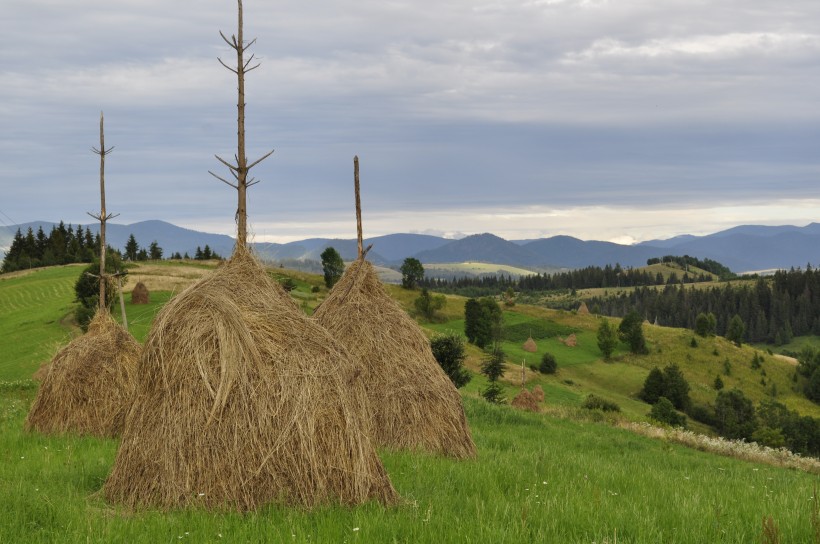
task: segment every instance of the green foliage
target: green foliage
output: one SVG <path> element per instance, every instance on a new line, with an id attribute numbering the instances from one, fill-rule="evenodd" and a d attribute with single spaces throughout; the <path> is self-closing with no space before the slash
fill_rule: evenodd
<path id="1" fill-rule="evenodd" d="M 542 356 L 540 364 L 538 368 L 539 372 L 543 374 L 555 374 L 557 371 L 557 362 L 555 356 L 549 352 L 545 352 Z"/>
<path id="2" fill-rule="evenodd" d="M 686 427 L 686 417 L 676 411 L 672 402 L 665 397 L 661 396 L 653 406 L 649 414 L 649 417 L 659 422 L 667 424 L 674 427 Z"/>
<path id="3" fill-rule="evenodd" d="M 402 286 L 406 289 L 414 289 L 419 282 L 424 278 L 424 269 L 422 264 L 417 258 L 409 257 L 404 260 L 400 270 L 402 277 Z"/>
<path id="4" fill-rule="evenodd" d="M 432 321 L 436 318 L 436 313 L 446 305 L 446 299 L 444 295 L 433 295 L 425 288 L 423 288 L 418 298 L 414 301 L 414 305 L 419 314 L 421 314 L 427 321 Z"/>
<path id="5" fill-rule="evenodd" d="M 131 261 L 137 261 L 137 256 L 139 252 L 140 248 L 133 234 L 130 234 L 127 242 L 125 246 L 124 258 Z"/>
<path id="6" fill-rule="evenodd" d="M 658 367 L 654 367 L 649 373 L 639 394 L 639 398 L 650 404 L 655 404 L 661 396 L 664 396 L 665 390 L 665 379 L 663 373 Z"/>
<path id="7" fill-rule="evenodd" d="M 153 240 L 149 246 L 148 255 L 151 260 L 161 260 L 163 256 L 163 250 L 158 244 L 156 240 Z"/>
<path id="8" fill-rule="evenodd" d="M 536 320 L 532 319 L 524 322 L 503 326 L 503 337 L 505 341 L 518 343 L 522 343 L 531 337 L 536 341 L 561 336 L 567 336 L 578 331 L 578 329 L 554 322 L 541 319 Z"/>
<path id="9" fill-rule="evenodd" d="M 712 312 L 706 313 L 701 312 L 697 316 L 695 322 L 695 333 L 702 337 L 714 336 L 716 333 L 717 321 L 715 316 Z"/>
<path id="10" fill-rule="evenodd" d="M 344 271 L 344 263 L 340 255 L 336 249 L 331 246 L 329 246 L 320 254 L 325 284 L 328 289 L 332 288 L 341 277 Z"/>
<path id="11" fill-rule="evenodd" d="M 661 397 L 667 398 L 678 410 L 685 410 L 689 407 L 691 402 L 689 396 L 689 385 L 677 364 L 670 364 L 661 371 L 656 367 L 651 370 L 645 381 L 642 389 L 638 395 L 641 399 L 650 404 L 656 404 Z"/>
<path id="12" fill-rule="evenodd" d="M 505 355 L 502 349 L 498 346 L 493 346 L 485 355 L 482 361 L 481 372 L 486 376 L 489 383 L 487 388 L 482 391 L 482 396 L 488 401 L 492 403 L 502 403 L 506 400 L 503 394 L 503 390 L 497 380 L 503 375 L 506 367 L 505 362 Z"/>
<path id="13" fill-rule="evenodd" d="M 805 388 L 805 393 L 806 397 L 816 403 L 820 403 L 820 366 L 814 370 Z"/>
<path id="14" fill-rule="evenodd" d="M 584 400 L 581 405 L 583 409 L 598 410 L 606 412 L 621 412 L 620 406 L 616 403 L 603 398 L 594 394 L 589 394 Z"/>
<path id="15" fill-rule="evenodd" d="M 469 341 L 482 349 L 490 343 L 500 341 L 502 334 L 503 316 L 502 311 L 495 299 L 487 297 L 478 300 L 470 298 L 465 304 L 465 335 Z"/>
<path id="16" fill-rule="evenodd" d="M 756 352 L 755 352 L 751 361 L 751 368 L 754 369 L 760 369 L 761 365 L 764 360 L 762 356 L 761 356 Z"/>
<path id="17" fill-rule="evenodd" d="M 742 344 L 745 332 L 745 325 L 739 315 L 735 314 L 730 321 L 727 329 L 726 336 L 727 340 L 732 342 L 739 346 Z"/>
<path id="18" fill-rule="evenodd" d="M 718 391 L 722 390 L 724 387 L 724 383 L 720 376 L 721 375 L 716 375 L 715 379 L 713 383 L 713 388 Z"/>
<path id="19" fill-rule="evenodd" d="M 297 284 L 293 279 L 289 277 L 285 277 L 280 279 L 279 278 L 279 283 L 286 292 L 290 292 L 297 288 Z"/>
<path id="20" fill-rule="evenodd" d="M 99 275 L 100 265 L 98 261 L 84 268 L 77 279 L 74 286 L 75 300 L 81 304 L 75 310 L 75 318 L 82 329 L 85 330 L 99 307 L 99 298 L 100 280 Z M 108 252 L 106 260 L 106 274 L 113 274 L 119 272 L 126 273 L 122 268 L 122 263 L 118 253 Z M 110 309 L 116 301 L 117 292 L 113 282 L 109 281 L 106 290 L 106 306 Z"/>
<path id="21" fill-rule="evenodd" d="M 741 390 L 736 388 L 729 391 L 719 391 L 715 402 L 716 428 L 721 435 L 732 439 L 750 439 L 756 428 L 755 410 L 752 401 L 747 398 Z"/>
<path id="22" fill-rule="evenodd" d="M 603 318 L 600 322 L 597 333 L 597 344 L 605 359 L 609 360 L 618 344 L 618 336 L 617 329 L 608 321 L 610 320 Z"/>
<path id="23" fill-rule="evenodd" d="M 466 357 L 463 337 L 453 332 L 449 332 L 443 335 L 438 335 L 431 340 L 431 349 L 435 358 L 457 388 L 461 388 L 471 380 L 471 374 L 462 366 Z"/>
<path id="24" fill-rule="evenodd" d="M 633 310 L 628 313 L 622 320 L 618 330 L 620 340 L 629 345 L 630 351 L 635 354 L 647 354 L 648 350 L 643 332 L 642 326 L 643 320 L 639 314 Z"/>
<path id="25" fill-rule="evenodd" d="M 693 336 L 690 340 L 690 347 L 695 348 L 699 347 L 698 346 L 698 342 Z"/>

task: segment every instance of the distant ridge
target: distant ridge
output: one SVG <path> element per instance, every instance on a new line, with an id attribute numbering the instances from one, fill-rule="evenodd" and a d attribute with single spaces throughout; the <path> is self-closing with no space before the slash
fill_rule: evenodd
<path id="1" fill-rule="evenodd" d="M 542 239 L 509 241 L 490 233 L 477 234 L 456 240 L 421 234 L 399 233 L 365 239 L 365 243 L 374 245 L 368 256 L 375 264 L 397 267 L 407 257 L 416 257 L 424 263 L 457 263 L 473 261 L 536 269 L 557 268 L 578 268 L 619 264 L 625 267 L 637 267 L 645 265 L 647 259 L 667 255 L 688 255 L 702 259 L 707 258 L 721 262 L 735 272 L 820 265 L 820 222 L 801 227 L 788 225 L 780 226 L 742 225 L 705 236 L 684 235 L 664 240 L 653 240 L 630 246 L 600 241 L 584 241 L 568 236 L 556 236 Z M 229 236 L 186 229 L 161 220 L 152 220 L 125 225 L 109 223 L 108 240 L 112 246 L 122 249 L 132 232 L 142 247 L 156 240 L 167 257 L 175 252 L 193 254 L 197 246 L 207 246 L 221 255 L 228 256 L 233 251 L 234 239 Z M 254 247 L 262 258 L 273 260 L 318 261 L 325 248 L 333 245 L 346 261 L 356 258 L 356 242 L 352 239 L 313 238 L 284 244 L 255 242 Z M 35 231 L 41 226 L 48 233 L 55 222 L 37 221 L 0 229 L 0 257 L 10 244 L 17 227 L 24 233 L 30 227 Z M 96 233 L 98 225 L 89 223 L 89 228 Z"/>

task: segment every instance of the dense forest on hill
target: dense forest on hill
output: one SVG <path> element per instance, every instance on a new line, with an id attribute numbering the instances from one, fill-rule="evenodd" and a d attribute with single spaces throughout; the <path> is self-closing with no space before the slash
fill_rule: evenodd
<path id="1" fill-rule="evenodd" d="M 18 229 L 3 262 L 1 271 L 5 273 L 28 268 L 76 263 L 91 262 L 99 253 L 100 235 L 92 235 L 90 229 L 77 225 L 76 229 L 70 225 L 66 226 L 62 221 L 58 225 L 53 227 L 50 233 L 46 235 L 41 226 L 35 234 L 30 227 L 25 235 Z"/>
<path id="2" fill-rule="evenodd" d="M 664 326 L 694 328 L 696 317 L 701 313 L 711 313 L 716 316 L 717 335 L 725 335 L 732 317 L 738 315 L 745 325 L 744 340 L 748 342 L 788 343 L 792 337 L 820 333 L 820 270 L 809 267 L 805 270 L 797 269 L 776 272 L 770 279 L 758 279 L 755 283 L 737 284 L 728 282 L 705 289 L 699 289 L 678 285 L 668 285 L 662 289 L 642 287 L 629 292 L 593 297 L 586 301 L 591 310 L 606 315 L 620 317 L 625 315 L 631 310 L 636 310 L 647 319 Z"/>

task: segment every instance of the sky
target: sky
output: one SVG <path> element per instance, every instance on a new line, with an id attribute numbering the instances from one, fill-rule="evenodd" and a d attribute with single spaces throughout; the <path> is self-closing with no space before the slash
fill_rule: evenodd
<path id="1" fill-rule="evenodd" d="M 244 0 L 245 38 L 258 40 L 250 50 L 262 64 L 246 77 L 248 155 L 252 159 L 274 149 L 275 153 L 251 172 L 261 182 L 248 190 L 248 218 L 254 241 L 285 242 L 313 237 L 355 237 L 352 156 L 360 156 L 364 235 L 412 232 L 456 237 L 488 231 L 511 240 L 559 235 L 627 243 L 690 234 L 707 234 L 740 224 L 803 225 L 820 219 L 820 1 L 812 0 L 360 0 L 270 1 Z M 105 162 L 107 208 L 124 224 L 157 218 L 197 230 L 235 235 L 236 192 L 207 173 L 229 174 L 213 156 L 232 157 L 236 151 L 236 78 L 216 60 L 236 61 L 218 33 L 236 34 L 236 3 L 228 0 L 113 0 L 4 0 L 0 57 L 0 226 L 37 220 L 89 223 L 87 212 L 99 212 L 99 159 L 89 148 L 99 145 L 99 114 L 105 112 L 105 146 L 116 146 Z"/>

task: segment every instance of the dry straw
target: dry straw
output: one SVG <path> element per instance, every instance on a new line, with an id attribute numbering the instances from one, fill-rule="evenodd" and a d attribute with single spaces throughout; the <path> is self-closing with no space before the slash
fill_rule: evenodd
<path id="1" fill-rule="evenodd" d="M 533 353 L 537 352 L 537 346 L 533 338 L 530 336 L 527 340 L 522 346 L 523 350 L 528 352 Z"/>
<path id="2" fill-rule="evenodd" d="M 134 404 L 128 415 L 121 445 L 103 492 L 109 500 L 132 507 L 178 508 L 192 506 L 247 511 L 271 502 L 308 507 L 328 503 L 357 504 L 373 499 L 389 504 L 399 500 L 369 438 L 363 431 L 369 418 L 364 391 L 346 350 L 318 325 L 302 313 L 248 251 L 239 246 L 229 262 L 173 299 L 157 316 L 139 362 Z"/>
<path id="3" fill-rule="evenodd" d="M 377 444 L 394 449 L 423 450 L 459 458 L 473 458 L 476 453 L 464 412 L 460 394 L 432 355 L 429 341 L 419 327 L 388 294 L 382 285 L 372 265 L 362 257 L 350 265 L 323 303 L 317 309 L 313 317 L 345 345 L 358 361 L 373 413 L 372 431 Z"/>
<path id="4" fill-rule="evenodd" d="M 540 403 L 540 402 L 544 402 L 545 398 L 545 394 L 541 385 L 536 385 L 532 390 L 531 392 L 536 401 Z"/>
<path id="5" fill-rule="evenodd" d="M 529 391 L 523 388 L 512 401 L 512 406 L 516 409 L 534 412 L 538 412 L 539 410 L 538 402 L 533 394 Z"/>
<path id="6" fill-rule="evenodd" d="M 150 296 L 149 291 L 147 287 L 144 283 L 140 281 L 135 286 L 131 294 L 131 304 L 149 304 L 150 300 Z"/>
<path id="7" fill-rule="evenodd" d="M 45 433 L 73 433 L 109 437 L 117 436 L 121 433 L 134 383 L 135 371 L 141 345 L 110 316 L 107 310 L 100 310 L 93 318 L 86 334 L 73 340 L 56 354 L 42 377 L 38 392 L 25 423 L 25 429 Z"/>

